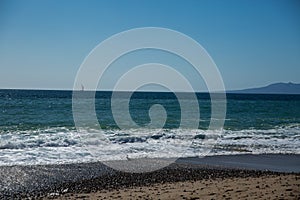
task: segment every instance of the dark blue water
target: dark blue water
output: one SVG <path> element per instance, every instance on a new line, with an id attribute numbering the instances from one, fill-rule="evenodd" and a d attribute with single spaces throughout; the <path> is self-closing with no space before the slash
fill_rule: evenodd
<path id="1" fill-rule="evenodd" d="M 74 125 L 72 110 L 72 91 L 9 90 L 0 90 L 0 164 L 19 164 L 51 162 L 68 162 L 76 160 L 94 160 L 93 155 L 88 151 L 83 150 L 82 146 L 95 145 L 101 145 L 88 142 L 89 140 L 79 135 Z M 262 153 L 300 153 L 300 95 L 227 94 L 227 113 L 224 126 L 224 132 L 215 145 L 210 154 Z M 111 135 L 110 140 L 118 148 L 125 150 L 127 154 L 140 155 L 152 150 L 142 148 L 144 144 L 155 146 L 156 150 L 160 148 L 159 144 L 163 141 L 169 141 L 171 137 L 176 138 L 176 134 L 182 134 L 182 130 L 178 130 L 181 117 L 181 108 L 175 95 L 171 93 L 147 92 L 134 92 L 129 103 L 131 118 L 142 128 L 138 130 L 120 130 L 113 117 L 111 109 L 111 92 L 97 92 L 95 104 L 98 121 L 105 134 Z M 189 130 L 196 133 L 196 139 L 203 139 L 208 134 L 206 131 L 210 122 L 211 114 L 210 95 L 205 93 L 197 93 L 200 112 L 199 126 L 197 130 Z M 153 104 L 160 104 L 166 109 L 167 119 L 163 129 L 158 133 L 153 133 L 145 127 L 150 123 L 149 110 Z M 116 159 L 122 159 L 122 156 L 106 147 L 103 159 L 109 159 L 116 155 Z M 188 155 L 193 156 L 194 151 L 190 151 Z M 130 145 L 137 145 L 133 150 Z"/>

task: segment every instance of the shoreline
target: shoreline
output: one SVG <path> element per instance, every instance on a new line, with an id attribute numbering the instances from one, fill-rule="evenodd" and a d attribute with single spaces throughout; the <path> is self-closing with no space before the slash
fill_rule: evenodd
<path id="1" fill-rule="evenodd" d="M 254 155 L 246 154 L 248 155 L 215 156 L 200 158 L 181 158 L 169 166 L 154 172 L 142 173 L 129 173 L 117 171 L 110 168 L 101 163 L 83 163 L 71 164 L 49 165 L 25 166 L 1 166 L 0 169 L 0 198 L 6 199 L 13 198 L 45 198 L 64 197 L 64 195 L 87 194 L 91 195 L 94 194 L 100 196 L 99 191 L 113 191 L 126 190 L 137 187 L 153 187 L 156 183 L 161 185 L 170 184 L 185 183 L 190 184 L 194 182 L 208 181 L 207 184 L 211 181 L 218 180 L 224 181 L 236 178 L 237 180 L 269 178 L 275 181 L 277 177 L 288 176 L 292 179 L 300 180 L 300 172 L 293 173 L 287 170 L 289 163 L 292 170 L 297 167 L 299 171 L 300 155 L 280 154 L 270 154 Z M 271 170 L 267 168 L 277 162 L 277 170 Z M 297 195 L 297 190 L 292 190 L 293 195 Z M 282 168 L 283 164 L 287 167 Z"/>
<path id="2" fill-rule="evenodd" d="M 234 155 L 220 155 L 208 156 L 201 158 L 194 158 L 196 157 L 188 158 L 181 158 L 176 161 L 176 163 L 190 163 L 198 165 L 221 166 L 221 167 L 232 168 L 246 169 L 253 170 L 265 170 L 279 172 L 293 172 L 300 173 L 300 154 L 238 154 Z"/>

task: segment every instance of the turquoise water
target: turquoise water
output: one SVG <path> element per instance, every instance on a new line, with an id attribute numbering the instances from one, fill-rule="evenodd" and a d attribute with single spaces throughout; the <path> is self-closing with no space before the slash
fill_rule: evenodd
<path id="1" fill-rule="evenodd" d="M 185 156 L 198 156 L 200 146 L 189 147 L 191 138 L 186 136 L 194 134 L 193 140 L 198 141 L 208 138 L 210 134 L 207 130 L 210 121 L 211 111 L 210 98 L 208 94 L 202 93 L 197 94 L 200 111 L 199 129 L 194 130 L 185 130 L 177 129 L 180 125 L 180 107 L 178 101 L 173 93 L 147 93 L 139 92 L 133 94 L 130 103 L 130 112 L 132 119 L 142 128 L 136 129 L 120 130 L 113 118 L 110 104 L 111 92 L 96 92 L 96 113 L 102 129 L 101 133 L 109 137 L 110 145 L 91 140 L 93 129 L 83 136 L 75 129 L 72 112 L 72 91 L 7 90 L 0 90 L 0 165 L 77 162 L 116 159 L 123 159 L 129 155 L 130 157 L 157 156 L 157 152 L 163 152 L 159 156 L 166 157 L 182 156 L 180 148 L 187 148 Z M 214 145 L 209 155 L 214 155 L 251 153 L 255 154 L 268 153 L 285 153 L 300 154 L 300 95 L 281 95 L 227 94 L 227 113 L 223 132 Z M 167 120 L 162 130 L 150 130 L 145 127 L 150 122 L 149 109 L 154 104 L 161 104 L 167 111 Z M 90 146 L 100 147 L 102 152 L 97 155 L 90 151 Z M 177 146 L 171 146 L 173 138 Z M 171 151 L 162 151 L 161 148 L 173 150 Z M 175 139 L 180 135 L 180 140 Z"/>

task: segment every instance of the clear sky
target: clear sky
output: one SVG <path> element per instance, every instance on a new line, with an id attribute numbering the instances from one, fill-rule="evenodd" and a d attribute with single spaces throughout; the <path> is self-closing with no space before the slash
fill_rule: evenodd
<path id="1" fill-rule="evenodd" d="M 72 89 L 75 76 L 79 67 L 89 52 L 102 41 L 114 34 L 130 29 L 140 27 L 163 27 L 179 31 L 193 38 L 205 48 L 218 66 L 223 78 L 226 89 L 240 89 L 244 88 L 262 86 L 275 82 L 291 82 L 300 83 L 300 1 L 294 0 L 235 0 L 204 0 L 182 0 L 147 0 L 114 1 L 72 0 L 0 0 L 0 88 L 34 88 L 57 89 Z"/>

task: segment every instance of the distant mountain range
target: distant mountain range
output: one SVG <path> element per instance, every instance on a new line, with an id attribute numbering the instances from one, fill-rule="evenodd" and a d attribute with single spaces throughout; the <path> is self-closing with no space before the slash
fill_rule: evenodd
<path id="1" fill-rule="evenodd" d="M 300 94 L 300 84 L 297 84 L 289 82 L 290 83 L 277 83 L 271 84 L 267 86 L 258 88 L 253 88 L 241 90 L 228 91 L 228 93 L 239 93 L 265 94 Z"/>

